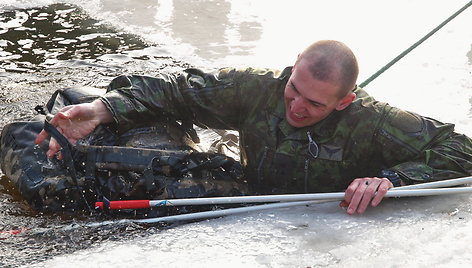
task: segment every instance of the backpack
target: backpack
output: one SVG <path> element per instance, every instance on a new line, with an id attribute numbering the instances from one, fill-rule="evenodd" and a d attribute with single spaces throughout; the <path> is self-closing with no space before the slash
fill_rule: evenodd
<path id="1" fill-rule="evenodd" d="M 188 198 L 220 196 L 245 195 L 248 191 L 241 164 L 235 160 L 222 154 L 197 151 L 194 141 L 197 134 L 188 125 L 168 119 L 132 129 L 123 134 L 117 134 L 112 125 L 100 125 L 92 134 L 72 145 L 46 121 L 48 117 L 67 105 L 93 101 L 105 92 L 99 89 L 85 88 L 70 88 L 56 91 L 44 107 L 38 105 L 35 109 L 38 113 L 32 120 L 9 123 L 2 129 L 0 140 L 0 168 L 34 210 L 45 212 L 72 211 L 91 209 L 96 201 L 107 200 L 130 200 Z M 47 159 L 46 154 L 49 140 L 37 146 L 34 141 L 37 135 L 43 128 L 61 144 L 63 159 Z"/>

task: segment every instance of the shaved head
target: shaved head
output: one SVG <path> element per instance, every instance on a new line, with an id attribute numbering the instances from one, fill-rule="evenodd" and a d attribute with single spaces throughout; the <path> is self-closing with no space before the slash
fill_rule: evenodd
<path id="1" fill-rule="evenodd" d="M 297 62 L 304 60 L 308 61 L 309 70 L 313 77 L 316 79 L 334 84 L 339 86 L 339 98 L 343 97 L 355 87 L 359 70 L 356 58 L 351 49 L 341 42 L 332 40 L 323 40 L 314 43 L 304 50 L 298 57 Z"/>

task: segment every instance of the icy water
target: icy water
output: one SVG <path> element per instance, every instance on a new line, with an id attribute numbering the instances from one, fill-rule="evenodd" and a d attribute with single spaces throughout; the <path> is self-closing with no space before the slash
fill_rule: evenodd
<path id="1" fill-rule="evenodd" d="M 45 102 L 51 93 L 60 88 L 79 85 L 106 87 L 110 80 L 121 74 L 153 74 L 194 66 L 209 69 L 225 66 L 250 66 L 282 68 L 293 63 L 298 53 L 311 42 L 321 39 L 337 39 L 346 43 L 355 51 L 361 66 L 360 83 L 469 1 L 437 1 L 417 0 L 381 1 L 276 1 L 170 0 L 166 1 L 98 0 L 0 0 L 0 101 L 1 125 L 34 114 L 32 107 Z M 467 195 L 439 197 L 390 199 L 361 216 L 349 216 L 335 203 L 246 214 L 188 224 L 163 227 L 147 227 L 125 224 L 96 228 L 86 226 L 92 219 L 62 215 L 39 215 L 30 210 L 2 179 L 0 190 L 0 230 L 29 228 L 19 235 L 0 235 L 0 267 L 211 267 L 379 267 L 471 266 L 472 260 L 472 199 Z M 456 124 L 457 131 L 472 136 L 472 10 L 470 8 L 366 87 L 371 94 L 396 106 Z"/>

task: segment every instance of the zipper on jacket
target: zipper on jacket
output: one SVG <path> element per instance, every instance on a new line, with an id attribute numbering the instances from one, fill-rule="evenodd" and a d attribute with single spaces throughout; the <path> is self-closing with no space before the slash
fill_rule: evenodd
<path id="1" fill-rule="evenodd" d="M 319 147 L 317 143 L 312 139 L 310 131 L 307 131 L 308 143 L 308 154 L 312 156 L 314 159 L 318 158 L 319 154 Z"/>
<path id="2" fill-rule="evenodd" d="M 305 193 L 308 193 L 308 172 L 309 162 L 309 158 L 305 158 L 304 171 L 304 189 Z"/>
<path id="3" fill-rule="evenodd" d="M 389 140 L 406 148 L 411 152 L 415 154 L 419 154 L 419 150 L 397 138 L 389 133 L 383 129 L 380 129 L 379 132 L 380 134 Z"/>
<path id="4" fill-rule="evenodd" d="M 267 156 L 267 154 L 269 147 L 265 146 L 263 154 L 258 166 L 257 170 L 257 174 L 258 180 L 260 183 L 263 179 L 262 171 L 265 160 Z"/>

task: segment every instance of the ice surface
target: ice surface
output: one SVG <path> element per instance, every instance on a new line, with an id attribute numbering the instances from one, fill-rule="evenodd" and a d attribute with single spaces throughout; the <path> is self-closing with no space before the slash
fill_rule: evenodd
<path id="1" fill-rule="evenodd" d="M 91 248 L 56 257 L 32 267 L 258 267 L 446 267 L 472 264 L 472 236 L 471 197 L 464 195 L 434 197 L 390 199 L 361 216 L 349 216 L 335 203 L 246 214 L 182 225 L 128 240 L 97 242 Z M 301 49 L 311 42 L 320 39 L 338 39 L 352 46 L 361 64 L 360 83 L 365 79 L 461 7 L 468 1 L 448 1 L 404 0 L 381 3 L 373 0 L 341 1 L 224 1 L 171 0 L 167 1 L 95 0 L 71 0 L 64 1 L 80 6 L 85 12 L 103 23 L 110 24 L 124 32 L 133 33 L 156 46 L 127 53 L 131 56 L 152 57 L 159 55 L 170 55 L 196 66 L 210 68 L 232 65 L 282 68 L 293 63 Z M 399 107 L 455 124 L 458 131 L 472 136 L 472 85 L 471 74 L 472 32 L 470 28 L 472 10 L 470 8 L 365 88 L 377 98 Z M 0 8 L 30 8 L 60 2 L 52 0 L 4 0 Z M 0 23 L 3 28 L 19 27 L 29 14 L 21 12 L 12 21 Z M 123 56 L 102 56 L 107 60 L 102 64 L 123 64 Z M 81 36 L 81 41 L 96 38 L 91 34 Z M 1 40 L 0 47 L 9 46 L 8 42 Z"/>

